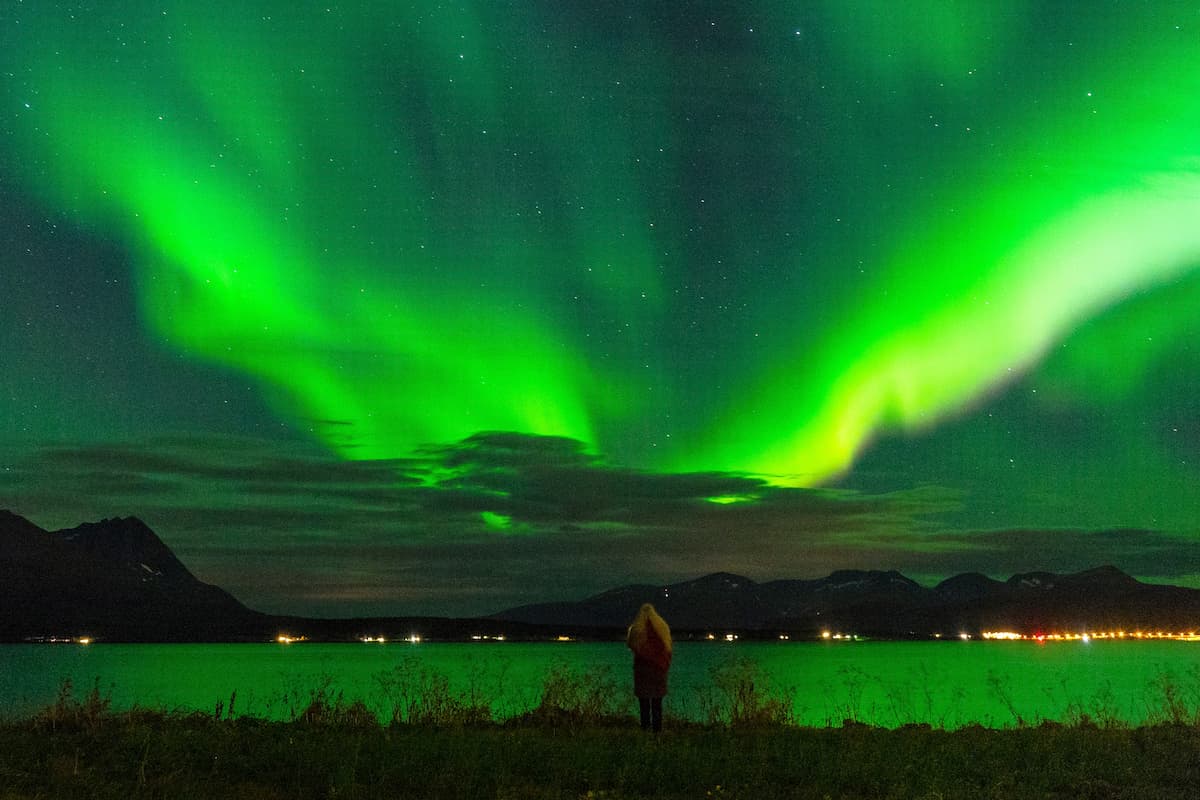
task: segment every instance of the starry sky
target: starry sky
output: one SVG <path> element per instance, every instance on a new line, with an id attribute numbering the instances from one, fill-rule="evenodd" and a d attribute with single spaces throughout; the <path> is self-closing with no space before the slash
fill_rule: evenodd
<path id="1" fill-rule="evenodd" d="M 261 610 L 318 614 L 482 614 L 520 603 L 580 596 L 629 581 L 666 582 L 726 569 L 756 578 L 819 577 L 836 568 L 897 568 L 926 583 L 962 571 L 1076 570 L 1110 562 L 1141 578 L 1200 586 L 1200 313 L 1200 7 L 1193 0 L 809 2 L 244 2 L 13 2 L 0 13 L 0 504 L 51 530 L 118 514 L 142 516 L 195 572 Z"/>

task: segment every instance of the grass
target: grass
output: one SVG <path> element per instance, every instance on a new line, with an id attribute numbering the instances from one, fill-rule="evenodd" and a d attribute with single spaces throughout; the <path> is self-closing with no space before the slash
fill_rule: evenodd
<path id="1" fill-rule="evenodd" d="M 652 797 L 675 798 L 871 798 L 1192 797 L 1200 780 L 1200 729 L 1166 725 L 1127 729 L 1056 726 L 1000 730 L 975 728 L 947 731 L 915 726 L 892 730 L 859 726 L 825 729 L 784 727 L 728 728 L 695 725 L 671 729 L 656 737 L 641 732 L 631 720 L 608 726 L 549 727 L 533 724 L 445 727 L 214 719 L 210 717 L 124 713 L 93 726 L 41 729 L 30 722 L 0 726 L 0 798 L 290 798 L 629 798 Z"/>
<path id="2" fill-rule="evenodd" d="M 1079 713 L 1068 724 L 1048 723 L 993 729 L 974 726 L 950 730 L 915 724 L 888 730 L 848 720 L 840 727 L 806 728 L 793 724 L 790 707 L 750 662 L 729 661 L 714 668 L 705 698 L 706 721 L 669 720 L 659 737 L 642 732 L 628 710 L 627 688 L 606 671 L 575 671 L 559 663 L 546 673 L 538 703 L 524 713 L 498 720 L 489 709 L 495 688 L 471 680 L 463 693 L 453 694 L 444 678 L 415 662 L 404 662 L 378 679 L 385 714 L 333 691 L 331 679 L 288 697 L 289 720 L 273 721 L 236 713 L 236 694 L 205 713 L 136 708 L 116 712 L 97 684 L 80 696 L 65 682 L 55 702 L 30 718 L 0 724 L 0 800 L 171 798 L 473 798 L 912 798 L 1192 798 L 1200 781 L 1200 725 L 1191 699 L 1165 676 L 1158 722 L 1137 728 Z"/>

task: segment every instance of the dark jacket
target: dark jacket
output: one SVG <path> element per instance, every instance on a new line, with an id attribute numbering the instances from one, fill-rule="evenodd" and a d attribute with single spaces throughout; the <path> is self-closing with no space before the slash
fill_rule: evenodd
<path id="1" fill-rule="evenodd" d="M 646 642 L 640 651 L 634 651 L 634 694 L 640 698 L 664 697 L 668 692 L 668 673 L 672 655 L 654 630 L 652 626 L 647 626 Z"/>

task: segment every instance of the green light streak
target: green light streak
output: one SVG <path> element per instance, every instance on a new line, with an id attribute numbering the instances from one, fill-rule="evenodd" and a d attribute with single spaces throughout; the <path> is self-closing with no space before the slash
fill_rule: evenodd
<path id="1" fill-rule="evenodd" d="M 974 302 L 947 309 L 874 345 L 832 382 L 825 402 L 811 420 L 802 423 L 798 433 L 782 442 L 773 442 L 747 468 L 800 484 L 819 483 L 849 467 L 857 453 L 883 428 L 923 429 L 1033 366 L 1076 325 L 1136 291 L 1171 280 L 1194 268 L 1200 255 L 1200 179 L 1179 179 L 1176 191 L 1129 192 L 1087 203 L 1014 251 L 994 279 L 981 287 Z M 799 466 L 804 472 L 788 474 Z"/>
<path id="2" fill-rule="evenodd" d="M 789 485 L 819 485 L 845 472 L 873 438 L 890 429 L 921 430 L 968 408 L 1030 369 L 1085 320 L 1135 295 L 1176 281 L 1200 268 L 1200 154 L 1193 134 L 1200 122 L 1200 74 L 1192 68 L 1193 48 L 1177 38 L 1174 48 L 1156 47 L 1144 54 L 1144 69 L 1092 76 L 1106 88 L 1105 123 L 1047 129 L 1022 148 L 1028 151 L 1008 168 L 1006 178 L 952 193 L 940 208 L 915 217 L 925 222 L 887 263 L 891 279 L 873 301 L 851 316 L 815 357 L 808 346 L 782 366 L 773 364 L 764 383 L 726 419 L 721 440 L 709 450 L 692 451 L 687 457 L 718 468 L 748 470 Z M 1044 167 L 1048 146 L 1059 146 L 1054 162 L 1083 168 L 1067 174 Z M 1097 112 L 1088 91 L 1068 110 L 1083 117 Z M 816 369 L 790 369 L 816 361 Z"/>
<path id="3" fill-rule="evenodd" d="M 710 40 L 630 4 L 625 21 L 581 17 L 610 27 L 590 38 L 537 4 L 498 12 L 489 4 L 340 11 L 319 3 L 263 3 L 248 15 L 240 3 L 121 4 L 122 8 L 24 10 L 2 53 L 20 186 L 127 248 L 146 329 L 181 353 L 253 376 L 282 416 L 348 458 L 390 458 L 490 429 L 567 436 L 646 468 L 740 471 L 799 486 L 826 483 L 849 468 L 875 438 L 895 430 L 920 431 L 972 408 L 1039 363 L 1090 319 L 1138 295 L 1189 277 L 1200 263 L 1200 76 L 1187 4 L 1141 7 L 1039 35 L 1035 5 L 920 3 L 749 4 L 763 21 Z M 794 186 L 737 182 L 760 139 L 774 162 L 808 181 Z M 1099 375 L 1107 339 L 1080 339 L 1077 374 Z M 1137 390 L 1135 369 L 1099 376 L 1098 396 Z M 1098 38 L 1074 57 L 1054 43 L 1077 32 Z M 855 232 L 841 233 L 839 205 L 860 213 Z M 1165 342 L 1188 328 L 1162 323 Z"/>
<path id="4" fill-rule="evenodd" d="M 510 516 L 488 511 L 480 512 L 480 516 L 486 526 L 500 530 L 506 530 L 512 527 L 512 520 Z"/>
<path id="5" fill-rule="evenodd" d="M 758 498 L 752 495 L 722 495 L 706 498 L 707 502 L 719 505 L 729 505 L 756 501 Z"/>
<path id="6" fill-rule="evenodd" d="M 122 68 L 117 60 L 94 75 L 92 62 L 61 66 L 33 114 L 35 147 L 46 139 L 65 152 L 50 190 L 56 202 L 75 206 L 81 215 L 123 230 L 140 253 L 138 284 L 147 323 L 176 348 L 256 375 L 271 392 L 280 410 L 313 426 L 347 457 L 393 457 L 425 442 L 453 441 L 483 429 L 517 430 L 594 440 L 586 408 L 593 372 L 555 329 L 555 320 L 521 312 L 529 300 L 505 279 L 526 272 L 534 281 L 536 256 L 520 245 L 520 231 L 501 231 L 499 253 L 490 241 L 446 254 L 428 254 L 440 232 L 416 222 L 431 212 L 419 204 L 397 216 L 395 198 L 417 196 L 425 187 L 405 168 L 368 178 L 376 160 L 393 162 L 394 141 L 365 133 L 373 128 L 364 99 L 345 95 L 360 77 L 308 40 L 303 24 L 290 31 L 300 50 L 263 51 L 251 27 L 233 41 L 195 16 L 189 21 L 202 35 L 185 39 L 184 75 L 202 97 L 207 119 L 178 106 L 171 75 L 139 92 L 148 63 L 160 69 L 159 54 L 148 52 L 145 63 Z M 462 26 L 452 26 L 423 41 L 434 58 L 458 61 L 470 96 L 441 98 L 453 112 L 485 114 L 495 102 L 485 90 L 487 65 L 471 67 Z M 390 184 L 352 208 L 345 190 Z M 353 162 L 348 177 L 336 163 L 360 148 L 374 156 Z M 307 102 L 325 100 L 325 115 L 307 114 Z M 364 237 L 378 238 L 377 247 L 364 246 Z"/>

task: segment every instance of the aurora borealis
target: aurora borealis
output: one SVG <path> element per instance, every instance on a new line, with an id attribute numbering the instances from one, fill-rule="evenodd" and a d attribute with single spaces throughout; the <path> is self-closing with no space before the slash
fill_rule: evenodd
<path id="1" fill-rule="evenodd" d="M 903 567 L 920 576 L 961 569 L 1084 567 L 1111 560 L 1135 574 L 1197 583 L 1199 405 L 1194 390 L 1200 370 L 1200 8 L 1193 2 L 964 2 L 515 3 L 138 2 L 115 4 L 17 3 L 0 13 L 0 205 L 3 209 L 0 503 L 45 524 L 74 524 L 86 516 L 140 513 L 205 576 L 222 583 L 236 555 L 298 553 L 314 542 L 339 565 L 324 603 L 375 610 L 426 599 L 385 592 L 373 567 L 390 546 L 423 563 L 458 558 L 482 541 L 477 570 L 504 563 L 520 576 L 533 548 L 560 548 L 563 565 L 609 563 L 599 582 L 737 568 L 793 577 L 832 567 Z M 634 551 L 651 542 L 673 557 L 648 564 L 618 550 L 622 536 Z M 223 513 L 239 517 L 214 534 L 203 522 Z M 479 611 L 469 596 L 436 601 Z"/>

